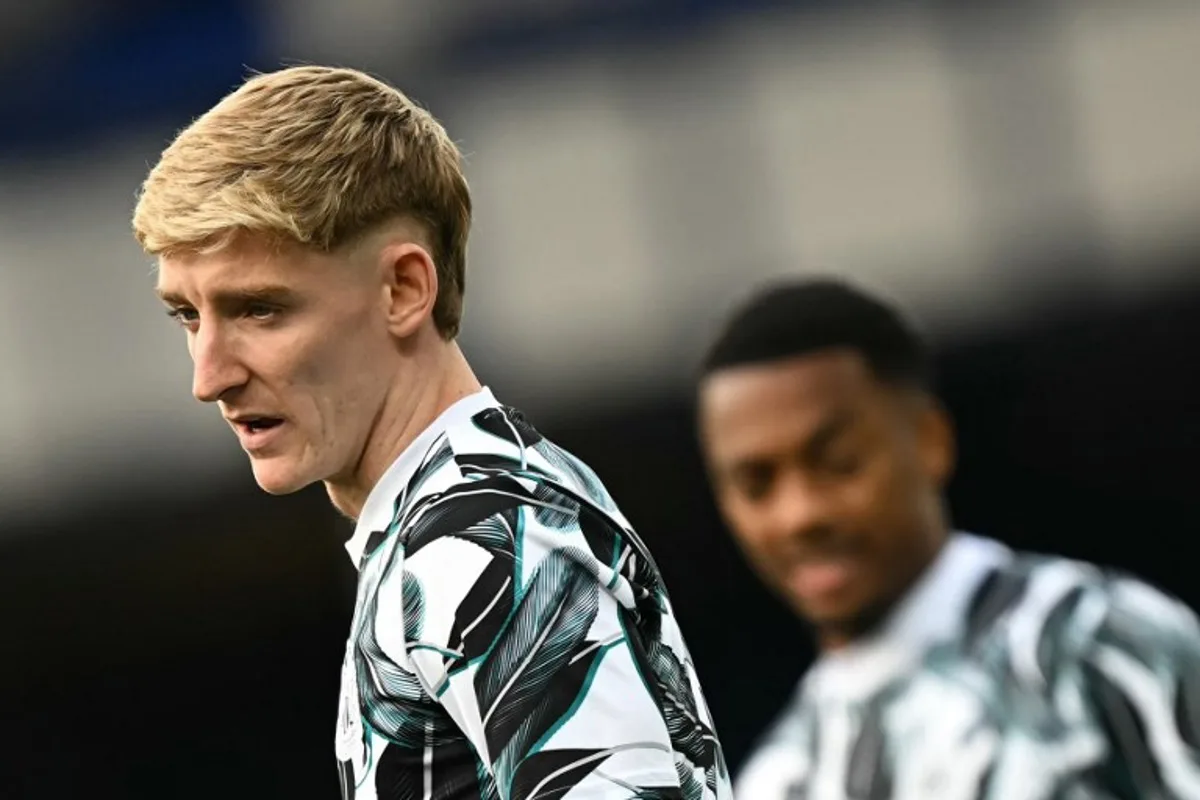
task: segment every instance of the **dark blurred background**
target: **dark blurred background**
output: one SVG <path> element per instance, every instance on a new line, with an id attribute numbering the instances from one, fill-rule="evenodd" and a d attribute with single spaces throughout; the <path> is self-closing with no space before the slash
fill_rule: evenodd
<path id="1" fill-rule="evenodd" d="M 1055 551 L 1126 568 L 1200 606 L 1189 542 L 1200 529 L 1196 463 L 1200 449 L 1200 5 L 1192 3 L 972 2 L 567 1 L 357 0 L 146 2 L 43 0 L 0 11 L 0 643 L 0 798 L 336 797 L 332 750 L 338 669 L 352 605 L 354 573 L 341 545 L 350 531 L 316 487 L 286 499 L 262 496 L 218 414 L 191 401 L 184 341 L 157 309 L 150 263 L 130 240 L 128 218 L 139 181 L 173 133 L 238 83 L 248 71 L 313 60 L 366 68 L 397 84 L 440 116 L 467 153 L 477 208 L 463 345 L 495 392 L 596 468 L 658 555 L 734 768 L 811 658 L 804 632 L 754 583 L 715 517 L 694 444 L 689 375 L 716 321 L 759 280 L 817 270 L 848 275 L 905 303 L 924 321 L 938 349 L 942 392 L 958 423 L 962 458 L 950 496 L 958 525 L 1031 549 Z"/>

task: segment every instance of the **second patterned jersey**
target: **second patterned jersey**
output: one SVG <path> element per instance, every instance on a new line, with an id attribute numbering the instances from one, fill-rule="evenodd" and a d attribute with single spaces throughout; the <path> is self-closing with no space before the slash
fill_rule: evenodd
<path id="1" fill-rule="evenodd" d="M 1141 798 L 1200 800 L 1200 627 L 1190 609 L 1138 580 L 1068 559 L 1013 552 L 991 540 L 959 533 L 877 636 L 820 660 L 803 681 L 796 696 L 738 776 L 738 800 L 1133 800 Z"/>

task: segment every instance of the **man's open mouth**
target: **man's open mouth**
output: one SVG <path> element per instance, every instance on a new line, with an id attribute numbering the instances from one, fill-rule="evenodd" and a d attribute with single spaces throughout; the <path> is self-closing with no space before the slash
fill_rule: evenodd
<path id="1" fill-rule="evenodd" d="M 283 422 L 282 418 L 266 417 L 256 417 L 239 420 L 238 424 L 244 430 L 251 433 L 258 433 L 275 428 Z"/>

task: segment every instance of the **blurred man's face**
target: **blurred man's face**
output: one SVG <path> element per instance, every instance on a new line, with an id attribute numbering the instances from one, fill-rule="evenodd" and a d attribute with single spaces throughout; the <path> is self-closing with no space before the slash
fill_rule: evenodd
<path id="1" fill-rule="evenodd" d="M 764 581 L 819 630 L 825 643 L 833 647 L 862 632 L 881 617 L 935 555 L 945 536 L 939 494 L 953 462 L 951 435 L 945 416 L 930 399 L 880 383 L 857 352 L 833 350 L 787 360 L 718 371 L 706 379 L 700 390 L 701 437 L 719 506 L 749 561 Z"/>
<path id="2" fill-rule="evenodd" d="M 194 365 L 193 394 L 200 402 L 216 402 L 249 457 L 256 480 L 263 489 L 274 494 L 293 492 L 319 480 L 343 479 L 354 472 L 386 395 L 389 358 L 394 358 L 396 348 L 385 324 L 384 295 L 376 273 L 345 258 L 246 238 L 217 253 L 163 258 L 160 262 L 158 291 L 170 312 L 183 326 Z"/>

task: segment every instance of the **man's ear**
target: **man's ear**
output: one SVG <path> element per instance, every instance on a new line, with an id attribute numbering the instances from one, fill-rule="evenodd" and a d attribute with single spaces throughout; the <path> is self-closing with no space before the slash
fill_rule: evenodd
<path id="1" fill-rule="evenodd" d="M 435 263 L 429 252 L 416 242 L 397 242 L 384 245 L 379 254 L 379 265 L 384 281 L 387 323 L 390 332 L 399 338 L 407 338 L 413 335 L 427 319 L 431 317 L 438 293 L 438 280 Z"/>
<path id="2" fill-rule="evenodd" d="M 947 410 L 936 398 L 929 397 L 924 400 L 918 414 L 918 454 L 923 470 L 931 482 L 938 486 L 945 486 L 949 481 L 956 467 L 957 447 L 953 423 Z"/>

